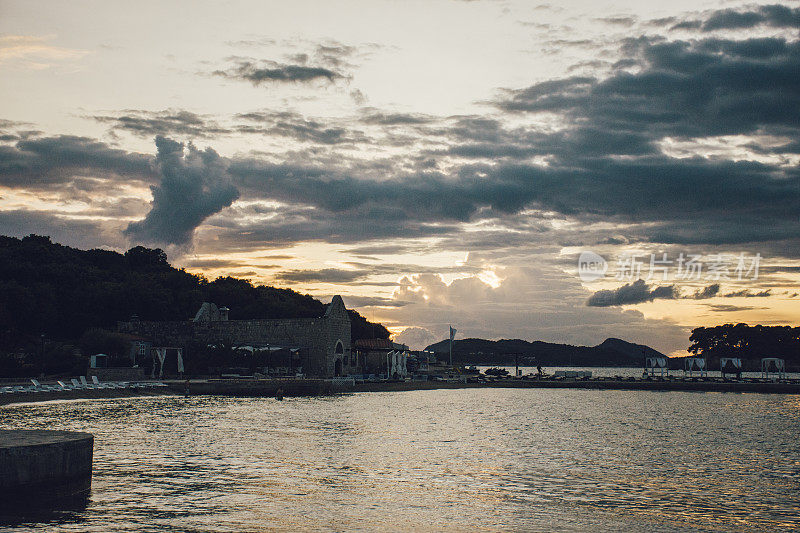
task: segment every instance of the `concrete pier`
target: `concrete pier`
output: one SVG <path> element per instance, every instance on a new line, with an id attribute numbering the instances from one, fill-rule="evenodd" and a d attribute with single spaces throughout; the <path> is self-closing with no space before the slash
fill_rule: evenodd
<path id="1" fill-rule="evenodd" d="M 87 433 L 39 430 L 0 430 L 0 501 L 4 506 L 13 505 L 38 506 L 46 507 L 59 500 L 87 493 L 91 486 L 93 447 L 93 436 Z"/>

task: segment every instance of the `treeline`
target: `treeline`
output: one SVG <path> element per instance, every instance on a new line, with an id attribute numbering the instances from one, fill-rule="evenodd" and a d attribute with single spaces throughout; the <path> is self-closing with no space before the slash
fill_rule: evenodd
<path id="1" fill-rule="evenodd" d="M 768 357 L 776 357 L 785 359 L 787 364 L 795 367 L 800 365 L 800 327 L 782 326 L 750 326 L 744 323 L 728 324 L 711 327 L 700 327 L 693 329 L 690 338 L 691 345 L 686 351 L 717 361 L 721 357 L 736 357 L 746 360 L 753 361 Z"/>
<path id="2" fill-rule="evenodd" d="M 115 330 L 117 321 L 129 320 L 134 314 L 143 320 L 186 320 L 192 318 L 203 301 L 230 307 L 230 319 L 273 318 L 306 318 L 323 316 L 326 305 L 309 295 L 303 295 L 291 290 L 265 286 L 255 286 L 247 280 L 223 277 L 210 281 L 205 278 L 171 266 L 162 250 L 136 246 L 123 254 L 102 249 L 80 250 L 51 242 L 49 237 L 31 235 L 22 239 L 0 236 L 0 375 L 8 375 L 9 368 L 39 364 L 29 359 L 37 357 L 52 365 L 61 366 L 81 351 L 81 341 L 88 342 L 84 335 L 87 331 L 99 329 Z M 380 324 L 372 324 L 356 312 L 351 311 L 353 341 L 360 338 L 389 338 L 389 332 Z"/>

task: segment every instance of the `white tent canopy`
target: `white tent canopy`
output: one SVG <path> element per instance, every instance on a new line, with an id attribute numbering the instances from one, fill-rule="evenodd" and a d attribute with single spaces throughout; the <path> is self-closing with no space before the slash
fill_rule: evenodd
<path id="1" fill-rule="evenodd" d="M 647 357 L 645 367 L 645 373 L 651 376 L 655 376 L 656 372 L 659 372 L 661 376 L 665 375 L 665 371 L 668 376 L 668 365 L 666 357 Z"/>
<path id="2" fill-rule="evenodd" d="M 742 362 L 740 358 L 720 358 L 720 369 L 723 375 L 726 373 L 741 373 L 742 366 Z"/>
<path id="3" fill-rule="evenodd" d="M 780 358 L 761 358 L 762 368 L 762 377 L 767 378 L 774 374 L 778 378 L 785 378 L 785 360 Z"/>
<path id="4" fill-rule="evenodd" d="M 703 377 L 707 374 L 706 363 L 705 358 L 699 357 L 689 357 L 684 359 L 684 374 L 687 375 L 692 376 L 694 372 L 699 372 L 701 377 Z"/>
<path id="5" fill-rule="evenodd" d="M 160 380 L 163 376 L 165 362 L 168 350 L 177 350 L 177 360 L 176 362 L 178 375 L 182 375 L 185 370 L 184 368 L 183 355 L 183 349 L 175 347 L 154 347 L 152 350 L 154 357 L 153 366 L 151 374 L 151 378 L 156 378 L 156 367 L 158 363 L 158 377 Z"/>
<path id="6" fill-rule="evenodd" d="M 391 378 L 396 375 L 399 378 L 404 378 L 408 376 L 407 365 L 408 352 L 399 350 L 394 350 L 387 353 L 387 377 Z"/>

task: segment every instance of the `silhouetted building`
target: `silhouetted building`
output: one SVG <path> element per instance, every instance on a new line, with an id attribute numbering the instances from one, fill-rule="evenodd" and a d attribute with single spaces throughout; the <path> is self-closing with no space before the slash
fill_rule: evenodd
<path id="1" fill-rule="evenodd" d="M 118 323 L 118 330 L 147 340 L 151 346 L 176 346 L 185 347 L 192 342 L 206 343 L 209 347 L 223 342 L 252 349 L 273 350 L 277 348 L 285 349 L 293 356 L 292 366 L 309 376 L 330 377 L 357 373 L 357 365 L 351 353 L 351 327 L 350 318 L 341 297 L 337 295 L 327 307 L 323 316 L 316 318 L 229 320 L 227 307 L 219 308 L 213 303 L 205 302 L 192 320 L 172 321 L 148 321 L 134 320 Z M 187 360 L 191 358 L 191 353 L 183 352 Z"/>

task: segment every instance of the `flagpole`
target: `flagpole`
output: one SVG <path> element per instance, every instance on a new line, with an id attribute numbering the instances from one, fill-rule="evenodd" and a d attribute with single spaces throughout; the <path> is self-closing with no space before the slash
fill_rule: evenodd
<path id="1" fill-rule="evenodd" d="M 452 353 L 452 349 L 454 336 L 456 331 L 452 327 L 452 325 L 449 325 L 449 336 L 450 344 L 449 342 L 450 354 L 450 363 L 451 369 L 453 366 Z"/>
<path id="2" fill-rule="evenodd" d="M 449 348 L 449 354 L 450 364 L 451 368 L 453 366 L 452 353 L 453 336 L 451 332 L 450 339 Z M 452 331 L 452 326 L 451 329 Z"/>

